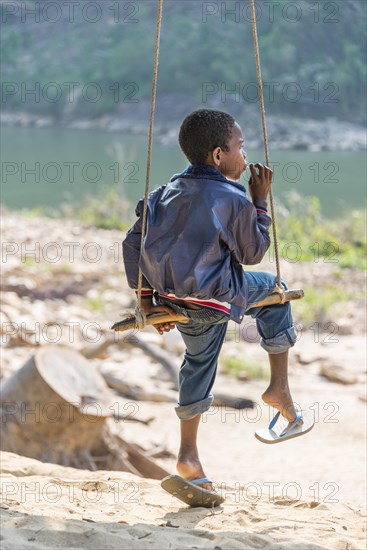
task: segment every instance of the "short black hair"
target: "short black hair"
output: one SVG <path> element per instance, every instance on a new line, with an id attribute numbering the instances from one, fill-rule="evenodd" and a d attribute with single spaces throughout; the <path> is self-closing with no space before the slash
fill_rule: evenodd
<path id="1" fill-rule="evenodd" d="M 225 152 L 229 151 L 228 142 L 232 136 L 232 131 L 236 120 L 230 115 L 224 112 L 210 109 L 201 109 L 193 112 L 185 118 L 180 128 L 179 137 L 179 143 L 183 152 L 191 164 L 205 164 L 209 154 L 217 147 L 221 147 Z"/>

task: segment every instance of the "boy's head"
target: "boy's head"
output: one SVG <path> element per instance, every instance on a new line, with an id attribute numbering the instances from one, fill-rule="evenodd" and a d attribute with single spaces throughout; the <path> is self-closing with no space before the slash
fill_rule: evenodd
<path id="1" fill-rule="evenodd" d="M 185 118 L 181 126 L 179 134 L 179 145 L 191 164 L 207 164 L 213 166 L 219 170 L 222 174 L 230 179 L 238 179 L 242 173 L 246 168 L 246 157 L 243 148 L 243 135 L 240 127 L 232 116 L 224 112 L 215 110 L 205 109 L 201 109 L 193 112 Z"/>

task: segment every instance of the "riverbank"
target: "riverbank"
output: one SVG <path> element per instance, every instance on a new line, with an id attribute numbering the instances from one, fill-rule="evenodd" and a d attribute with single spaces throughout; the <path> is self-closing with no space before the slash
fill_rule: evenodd
<path id="1" fill-rule="evenodd" d="M 337 269 L 335 265 L 322 262 L 283 262 L 281 271 L 292 287 L 314 287 L 321 297 L 330 284 L 354 293 L 354 299 L 332 304 L 332 322 L 320 320 L 320 300 L 313 304 L 311 320 L 302 322 L 302 312 L 293 303 L 300 339 L 290 353 L 290 384 L 295 402 L 316 412 L 316 426 L 309 435 L 274 446 L 266 446 L 254 438 L 254 431 L 266 424 L 272 411 L 260 401 L 269 376 L 266 355 L 259 345 L 254 323 L 248 320 L 240 326 L 230 324 L 224 345 L 214 392 L 253 400 L 255 408 L 240 410 L 215 406 L 203 417 L 200 428 L 200 452 L 206 471 L 226 497 L 226 503 L 215 511 L 187 508 L 160 489 L 159 482 L 124 472 L 79 470 L 41 462 L 6 452 L 2 453 L 2 543 L 6 550 L 64 548 L 107 548 L 158 549 L 215 548 L 307 550 L 360 550 L 365 544 L 365 499 L 367 492 L 364 468 L 366 453 L 364 442 L 366 393 L 365 310 L 362 293 L 366 275 L 358 269 Z M 1 308 L 2 382 L 8 379 L 42 346 L 60 344 L 87 355 L 111 337 L 110 327 L 126 310 L 134 307 L 135 299 L 125 280 L 121 255 L 122 231 L 98 229 L 74 219 L 59 220 L 3 211 L 2 216 L 3 242 Z M 146 400 L 126 399 L 121 404 L 133 404 L 147 422 L 110 421 L 121 437 L 154 454 L 159 465 L 173 474 L 179 441 L 177 419 L 173 409 L 177 395 L 162 365 L 148 356 L 123 333 L 108 349 L 89 360 L 91 367 L 119 378 L 127 386 L 153 396 Z M 167 354 L 173 367 L 178 370 L 184 347 L 177 330 L 160 337 L 152 327 L 137 334 L 139 340 Z M 265 261 L 255 268 L 274 271 L 274 263 Z M 166 395 L 168 399 L 158 402 L 157 395 Z"/>
<path id="2" fill-rule="evenodd" d="M 30 349 L 49 344 L 71 345 L 79 351 L 91 345 L 101 344 L 109 334 L 112 323 L 120 318 L 124 310 L 133 308 L 135 303 L 134 293 L 128 288 L 123 271 L 121 248 L 124 232 L 116 229 L 103 229 L 83 223 L 76 219 L 53 219 L 2 210 L 2 326 L 2 376 L 6 378 L 27 359 Z M 340 263 L 329 262 L 327 257 L 314 258 L 314 261 L 295 261 L 282 256 L 281 271 L 290 288 L 304 288 L 305 299 L 293 302 L 294 317 L 299 335 L 299 342 L 292 352 L 292 364 L 303 371 L 305 365 L 314 365 L 313 372 L 316 377 L 324 369 L 339 372 L 341 381 L 351 379 L 357 384 L 362 382 L 365 371 L 365 344 L 354 350 L 355 359 L 349 358 L 350 340 L 363 341 L 366 318 L 366 278 L 363 269 L 340 267 Z M 223 354 L 220 372 L 228 372 L 244 380 L 261 379 L 263 368 L 253 369 L 254 364 L 266 365 L 266 356 L 258 344 L 259 338 L 254 321 L 247 317 L 241 326 L 230 323 Z M 140 335 L 174 354 L 183 352 L 183 345 L 177 330 L 160 337 L 153 328 L 148 328 Z M 111 348 L 108 362 L 113 369 L 123 361 L 132 362 L 131 350 L 123 351 Z M 246 269 L 275 272 L 274 258 L 267 254 L 260 264 Z M 132 377 L 133 384 L 140 384 L 144 377 L 141 371 L 136 379 L 130 368 L 127 376 Z M 144 356 L 138 354 L 135 359 L 140 362 Z M 362 385 L 357 393 L 362 393 Z"/>
<path id="3" fill-rule="evenodd" d="M 267 125 L 269 142 L 273 150 L 301 150 L 314 152 L 325 151 L 356 151 L 365 150 L 367 146 L 367 136 L 365 127 L 332 118 L 327 118 L 323 120 L 309 119 L 298 119 L 275 116 L 267 116 Z M 90 131 L 94 130 L 103 132 L 139 135 L 146 135 L 148 130 L 149 112 L 149 102 L 140 102 L 138 106 L 121 105 L 117 113 L 96 118 L 77 118 L 56 120 L 49 116 L 42 116 L 19 111 L 15 112 L 4 111 L 0 117 L 0 124 L 4 126 L 16 126 L 26 128 L 61 128 L 82 131 Z M 180 108 L 174 110 L 172 105 L 166 108 L 174 100 L 167 98 L 158 103 L 155 121 L 155 138 L 159 143 L 167 145 L 176 144 L 179 126 L 185 115 L 195 108 L 209 107 L 205 105 L 191 106 L 183 104 Z M 210 107 L 225 110 L 232 113 L 238 120 L 245 130 L 246 147 L 250 149 L 262 149 L 262 136 L 258 112 L 253 107 L 240 109 L 235 105 L 217 104 Z"/>
<path id="4" fill-rule="evenodd" d="M 2 284 L 4 321 L 8 323 L 4 339 L 6 345 L 3 350 L 3 376 L 7 374 L 13 362 L 16 343 L 20 346 L 17 354 L 27 353 L 24 344 L 36 346 L 49 343 L 68 343 L 69 331 L 67 324 L 68 319 L 78 318 L 78 328 L 72 330 L 74 342 L 79 348 L 83 346 L 83 325 L 92 320 L 96 322 L 96 342 L 103 338 L 103 334 L 121 314 L 121 309 L 134 307 L 134 296 L 124 277 L 121 244 L 125 232 L 118 229 L 103 229 L 77 219 L 44 217 L 25 212 L 12 212 L 2 209 Z M 333 250 L 325 256 L 310 255 L 313 260 L 303 261 L 295 260 L 292 247 L 288 258 L 280 245 L 282 277 L 287 280 L 289 288 L 303 288 L 306 294 L 304 300 L 292 302 L 298 327 L 302 334 L 316 335 L 327 342 L 329 335 L 357 336 L 364 333 L 365 325 L 366 279 L 364 270 L 356 267 L 343 267 L 338 254 Z M 246 267 L 250 270 L 275 272 L 275 264 L 273 253 L 265 255 L 260 265 Z M 242 333 L 244 341 L 249 343 L 258 341 L 256 334 L 246 339 L 246 330 L 241 330 L 229 339 L 228 346 L 232 347 Z M 20 320 L 39 330 L 23 338 L 24 329 Z M 58 337 L 58 329 L 41 330 L 54 322 L 58 325 L 66 324 Z M 172 340 L 172 334 L 157 338 L 164 345 Z M 147 329 L 147 333 L 150 338 L 155 335 L 154 329 Z M 355 265 L 364 264 L 356 260 Z"/>

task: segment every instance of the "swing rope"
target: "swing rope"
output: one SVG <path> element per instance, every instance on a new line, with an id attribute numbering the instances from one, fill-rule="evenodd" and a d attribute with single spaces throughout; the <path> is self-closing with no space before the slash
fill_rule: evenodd
<path id="1" fill-rule="evenodd" d="M 269 166 L 269 153 L 267 131 L 265 113 L 265 108 L 263 90 L 261 69 L 257 29 L 255 6 L 255 0 L 250 0 L 252 23 L 252 28 L 254 44 L 255 58 L 258 83 L 258 89 L 260 100 L 260 107 L 263 135 L 264 150 L 266 165 Z M 280 269 L 279 254 L 277 236 L 275 212 L 272 189 L 270 186 L 269 195 L 271 215 L 273 221 L 272 228 L 277 277 L 277 283 L 280 290 L 282 288 Z"/>
<path id="2" fill-rule="evenodd" d="M 144 205 L 142 217 L 141 242 L 140 249 L 142 251 L 145 234 L 147 218 L 147 210 L 151 163 L 152 147 L 155 109 L 158 73 L 159 57 L 159 52 L 161 29 L 163 2 L 163 0 L 158 0 L 158 7 L 156 28 L 154 60 L 152 86 L 149 129 L 148 134 L 148 147 L 146 167 L 146 174 L 144 198 Z M 139 266 L 137 297 L 137 303 L 135 311 L 136 325 L 137 328 L 144 328 L 146 321 L 146 316 L 141 305 L 142 279 L 142 271 L 140 267 Z"/>

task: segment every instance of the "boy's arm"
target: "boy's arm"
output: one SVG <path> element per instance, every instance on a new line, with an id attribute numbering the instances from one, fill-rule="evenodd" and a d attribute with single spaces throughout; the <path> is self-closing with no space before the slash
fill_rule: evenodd
<path id="1" fill-rule="evenodd" d="M 123 257 L 126 275 L 129 286 L 137 293 L 138 283 L 139 263 L 141 243 L 142 225 L 143 199 L 138 204 L 136 211 L 138 219 L 132 228 L 128 232 L 125 239 L 122 244 L 123 250 Z M 148 281 L 143 274 L 142 281 L 141 304 L 145 314 L 154 313 L 166 313 L 174 315 L 174 311 L 166 306 L 153 304 L 153 289 Z M 154 326 L 160 335 L 175 328 L 176 322 L 168 322 L 155 324 Z"/>
<path id="2" fill-rule="evenodd" d="M 138 219 L 132 228 L 128 232 L 125 239 L 122 244 L 123 252 L 123 258 L 127 280 L 129 287 L 137 291 L 138 285 L 139 262 L 141 242 L 142 222 L 142 217 L 141 217 L 143 201 L 141 200 L 138 204 L 135 212 L 138 217 Z M 142 283 L 142 297 L 145 301 L 152 300 L 153 290 L 150 284 L 143 274 Z"/>
<path id="3" fill-rule="evenodd" d="M 234 240 L 234 253 L 239 263 L 246 265 L 252 265 L 260 263 L 269 247 L 271 242 L 269 234 L 269 229 L 272 222 L 271 218 L 268 216 L 266 206 L 266 199 L 259 204 L 254 205 L 250 201 L 240 210 L 232 227 L 232 232 Z"/>
<path id="4" fill-rule="evenodd" d="M 249 191 L 252 199 L 252 203 L 246 200 L 233 225 L 234 247 L 234 253 L 240 263 L 250 265 L 260 263 L 269 247 L 270 243 L 269 228 L 272 222 L 271 218 L 267 215 L 267 197 L 269 193 L 272 181 L 273 172 L 270 168 L 260 163 L 255 164 L 251 163 L 249 164 L 251 175 L 249 182 Z"/>

